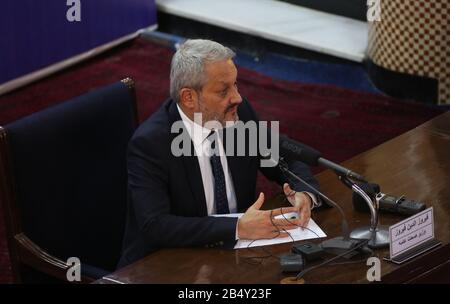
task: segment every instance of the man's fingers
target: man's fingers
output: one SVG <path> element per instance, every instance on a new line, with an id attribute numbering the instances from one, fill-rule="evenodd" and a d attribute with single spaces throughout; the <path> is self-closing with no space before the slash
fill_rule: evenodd
<path id="1" fill-rule="evenodd" d="M 277 231 L 278 236 L 277 234 L 276 238 L 281 238 L 290 236 L 289 235 L 289 234 L 285 232 L 280 232 L 278 233 Z"/>
<path id="2" fill-rule="evenodd" d="M 268 238 L 272 238 L 270 239 L 276 238 L 280 238 L 289 236 L 290 235 L 286 232 L 282 230 L 278 231 L 274 231 L 270 232 L 270 234 L 266 237 Z"/>
<path id="3" fill-rule="evenodd" d="M 291 188 L 288 183 L 285 183 L 283 186 L 283 190 L 285 195 L 289 197 L 293 196 L 296 192 L 293 190 Z"/>
<path id="4" fill-rule="evenodd" d="M 285 193 L 290 190 L 290 187 L 288 183 L 284 183 L 283 185 L 283 189 Z"/>
<path id="5" fill-rule="evenodd" d="M 300 217 L 300 221 L 299 221 L 301 226 L 304 227 L 306 227 L 308 224 L 310 217 L 310 212 L 302 212 Z"/>
<path id="6" fill-rule="evenodd" d="M 285 218 L 287 219 L 282 218 L 284 219 L 273 219 L 272 221 L 272 225 L 278 228 L 285 228 L 292 229 L 298 227 L 300 224 L 300 220 L 298 219 L 293 219 Z"/>
<path id="7" fill-rule="evenodd" d="M 274 217 L 283 214 L 294 212 L 298 212 L 299 209 L 296 207 L 283 207 L 285 208 L 280 208 L 272 210 L 272 216 Z"/>
<path id="8" fill-rule="evenodd" d="M 253 203 L 252 207 L 258 210 L 261 208 L 264 202 L 265 196 L 264 198 L 264 194 L 265 193 L 261 192 L 258 198 L 254 204 Z"/>

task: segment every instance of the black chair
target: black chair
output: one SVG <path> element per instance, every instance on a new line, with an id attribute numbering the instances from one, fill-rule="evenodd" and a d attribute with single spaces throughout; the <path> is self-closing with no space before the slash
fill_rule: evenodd
<path id="1" fill-rule="evenodd" d="M 117 83 L 97 89 L 79 97 L 36 113 L 0 128 L 0 198 L 5 216 L 6 228 L 14 278 L 16 282 L 32 282 L 56 279 L 66 281 L 66 273 L 72 265 L 67 263 L 68 257 L 78 257 L 81 263 L 82 282 L 89 282 L 114 270 L 119 259 L 125 225 L 127 192 L 126 151 L 128 142 L 137 126 L 136 100 L 133 81 L 128 78 Z"/>

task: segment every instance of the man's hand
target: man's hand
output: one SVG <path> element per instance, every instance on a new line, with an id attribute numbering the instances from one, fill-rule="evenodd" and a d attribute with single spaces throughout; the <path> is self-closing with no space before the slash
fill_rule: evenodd
<path id="1" fill-rule="evenodd" d="M 287 230 L 296 228 L 300 223 L 300 219 L 291 219 L 287 220 L 282 218 L 277 220 L 273 217 L 287 213 L 294 212 L 299 209 L 296 207 L 288 207 L 271 210 L 260 210 L 260 209 L 264 202 L 264 194 L 261 192 L 257 200 L 244 214 L 238 221 L 238 239 L 250 239 L 252 240 L 268 238 L 285 237 L 289 235 L 282 230 L 285 229 Z"/>
<path id="2" fill-rule="evenodd" d="M 289 202 L 294 206 L 296 212 L 298 212 L 300 220 L 299 222 L 301 227 L 307 227 L 308 223 L 311 216 L 311 211 L 312 201 L 310 197 L 305 193 L 295 191 L 290 188 L 289 184 L 285 183 L 283 186 L 284 193 Z"/>

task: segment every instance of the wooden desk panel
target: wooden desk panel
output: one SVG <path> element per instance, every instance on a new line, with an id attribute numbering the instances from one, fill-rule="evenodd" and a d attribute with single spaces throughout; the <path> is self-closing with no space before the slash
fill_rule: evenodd
<path id="1" fill-rule="evenodd" d="M 444 245 L 400 266 L 381 260 L 382 282 L 411 282 L 450 281 L 450 274 L 444 270 L 449 268 L 450 247 L 449 242 L 450 220 L 450 111 L 416 128 L 375 148 L 344 162 L 344 166 L 364 175 L 368 180 L 380 184 L 382 192 L 398 196 L 404 194 L 409 198 L 425 202 L 427 206 L 434 206 L 436 238 L 442 241 Z M 278 259 L 274 257 L 264 258 L 260 264 L 254 265 L 255 260 L 248 257 L 267 255 L 262 249 L 223 250 L 200 249 L 168 249 L 159 251 L 108 276 L 108 278 L 126 283 L 278 283 L 288 275 L 281 273 Z M 360 213 L 353 211 L 350 190 L 340 183 L 333 172 L 325 171 L 317 176 L 323 192 L 340 204 L 345 212 L 351 229 L 369 224 L 369 213 Z M 356 264 L 326 266 L 312 271 L 304 276 L 307 283 L 366 283 L 366 273 L 369 267 L 363 262 Z M 341 217 L 336 209 L 325 209 L 313 213 L 313 218 L 330 238 L 341 235 Z M 263 248 L 274 255 L 280 255 L 289 251 L 292 244 L 283 244 Z M 380 224 L 390 225 L 402 220 L 402 216 L 381 213 Z M 389 254 L 389 249 L 376 250 L 376 255 L 381 259 Z"/>

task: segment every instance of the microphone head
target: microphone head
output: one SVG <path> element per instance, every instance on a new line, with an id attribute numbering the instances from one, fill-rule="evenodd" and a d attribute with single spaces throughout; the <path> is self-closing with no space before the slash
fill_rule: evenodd
<path id="1" fill-rule="evenodd" d="M 281 156 L 290 160 L 297 160 L 311 166 L 318 166 L 318 159 L 322 157 L 321 153 L 311 147 L 308 146 L 291 139 L 284 135 L 280 135 L 279 139 L 280 141 L 280 156 Z"/>
<path id="2" fill-rule="evenodd" d="M 357 193 L 353 191 L 352 198 L 353 206 L 356 211 L 361 212 L 369 212 L 370 210 L 368 206 L 366 201 Z M 358 183 L 357 185 L 373 200 L 380 191 L 380 187 L 378 184 L 368 183 Z"/>

